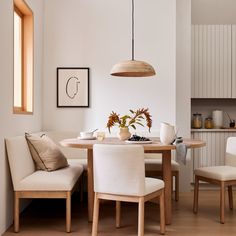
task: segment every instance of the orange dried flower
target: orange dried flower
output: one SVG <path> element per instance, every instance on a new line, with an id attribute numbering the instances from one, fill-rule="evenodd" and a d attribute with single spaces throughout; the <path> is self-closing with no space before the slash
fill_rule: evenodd
<path id="1" fill-rule="evenodd" d="M 149 129 L 149 133 L 152 126 L 152 121 L 151 116 L 147 107 L 145 110 L 144 108 L 142 108 L 135 111 L 131 110 L 130 111 L 131 115 L 127 115 L 121 116 L 113 111 L 111 113 L 109 117 L 108 118 L 107 127 L 110 133 L 110 128 L 116 125 L 117 124 L 120 128 L 129 127 L 136 129 L 136 124 L 143 126 L 144 126 L 142 123 L 145 118 L 146 122 L 146 125 Z"/>

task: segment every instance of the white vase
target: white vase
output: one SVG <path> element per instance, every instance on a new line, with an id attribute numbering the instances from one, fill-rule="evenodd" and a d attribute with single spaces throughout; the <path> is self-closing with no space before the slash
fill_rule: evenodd
<path id="1" fill-rule="evenodd" d="M 166 145 L 167 145 L 171 144 L 174 140 L 176 136 L 175 126 L 174 128 L 174 126 L 164 122 L 162 122 L 160 128 L 160 139 L 161 143 L 165 144 Z"/>
<path id="2" fill-rule="evenodd" d="M 120 130 L 118 134 L 118 138 L 123 141 L 129 139 L 131 137 L 131 133 L 129 132 L 129 128 L 127 127 L 123 127 L 125 128 L 120 128 Z"/>

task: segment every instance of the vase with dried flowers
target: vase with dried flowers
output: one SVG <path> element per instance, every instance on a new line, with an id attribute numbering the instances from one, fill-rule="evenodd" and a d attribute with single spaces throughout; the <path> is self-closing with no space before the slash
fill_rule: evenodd
<path id="1" fill-rule="evenodd" d="M 116 125 L 120 128 L 120 132 L 118 134 L 119 139 L 124 140 L 130 138 L 131 134 L 129 131 L 129 127 L 131 127 L 136 130 L 136 125 L 139 125 L 144 127 L 143 122 L 145 119 L 146 123 L 147 128 L 148 126 L 149 133 L 152 126 L 152 121 L 151 116 L 149 112 L 148 108 L 140 108 L 142 109 L 137 109 L 136 111 L 132 110 L 129 110 L 131 114 L 129 115 L 120 116 L 120 115 L 113 111 L 111 113 L 108 119 L 107 126 L 107 127 L 110 133 L 111 126 L 112 127 Z"/>

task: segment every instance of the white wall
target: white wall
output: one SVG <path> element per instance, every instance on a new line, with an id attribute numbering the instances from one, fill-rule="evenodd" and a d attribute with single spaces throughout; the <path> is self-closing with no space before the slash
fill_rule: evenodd
<path id="1" fill-rule="evenodd" d="M 235 0 L 192 0 L 192 24 L 236 24 L 236 4 Z"/>
<path id="2" fill-rule="evenodd" d="M 179 129 L 178 135 L 183 137 L 190 138 L 190 134 L 191 106 L 191 1 L 187 0 L 178 0 L 176 8 L 176 124 Z M 188 161 L 186 166 L 181 165 L 180 178 L 180 183 L 181 191 L 188 191 L 190 188 L 190 184 L 192 169 L 192 161 L 190 161 L 190 156 L 191 149 L 188 152 Z"/>
<path id="3" fill-rule="evenodd" d="M 49 130 L 72 130 L 77 131 L 96 128 L 105 129 L 108 115 L 113 110 L 121 114 L 126 114 L 130 108 L 135 109 L 141 107 L 149 107 L 150 111 L 153 116 L 153 130 L 157 130 L 161 121 L 175 123 L 176 105 L 175 59 L 176 51 L 176 5 L 175 0 L 151 0 L 147 1 L 141 0 L 136 0 L 136 14 L 135 18 L 136 26 L 135 47 L 136 59 L 145 60 L 151 63 L 155 68 L 157 75 L 151 78 L 121 78 L 111 77 L 109 73 L 113 65 L 121 60 L 130 59 L 131 55 L 131 1 L 123 0 L 101 0 L 97 1 L 89 0 L 51 0 L 45 2 L 44 67 L 43 100 L 43 128 Z M 90 67 L 90 80 L 91 84 L 90 95 L 91 103 L 90 108 L 56 108 L 56 67 Z"/>
<path id="4" fill-rule="evenodd" d="M 43 29 L 42 21 L 43 15 L 43 1 L 39 1 L 27 0 L 27 2 L 34 12 L 35 26 L 35 32 L 34 43 L 35 41 L 34 56 L 34 115 L 15 115 L 12 113 L 13 99 L 13 2 L 9 0 L 1 0 L 0 7 L 0 14 L 1 18 L 0 23 L 0 69 L 0 123 L 1 121 L 0 130 L 0 205 L 0 236 L 12 222 L 13 195 L 11 181 L 7 159 L 5 152 L 4 138 L 7 137 L 22 134 L 26 131 L 30 132 L 40 130 L 42 125 L 41 81 L 42 77 L 42 63 Z"/>

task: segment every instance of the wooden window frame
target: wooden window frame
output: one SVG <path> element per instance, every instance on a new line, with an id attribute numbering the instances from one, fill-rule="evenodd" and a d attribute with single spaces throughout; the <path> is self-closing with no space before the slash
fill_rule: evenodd
<path id="1" fill-rule="evenodd" d="M 33 12 L 24 0 L 14 0 L 14 12 L 21 18 L 22 22 L 22 39 L 21 37 L 22 43 L 21 51 L 22 61 L 22 72 L 21 79 L 22 77 L 21 86 L 21 107 L 16 107 L 14 103 L 14 96 L 13 99 L 13 114 L 33 114 L 34 106 L 33 107 L 34 101 L 34 78 L 33 67 L 34 59 L 33 61 L 34 55 L 33 51 L 34 43 L 34 21 Z M 29 81 L 31 81 L 31 87 L 27 88 Z M 31 106 L 29 109 L 28 104 L 30 99 Z"/>

